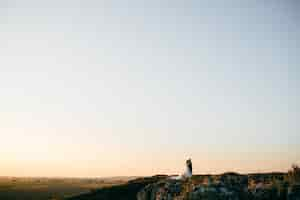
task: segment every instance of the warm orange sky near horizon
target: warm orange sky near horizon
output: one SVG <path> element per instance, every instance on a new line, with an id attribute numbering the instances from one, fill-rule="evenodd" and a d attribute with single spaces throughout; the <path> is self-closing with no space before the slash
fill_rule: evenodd
<path id="1" fill-rule="evenodd" d="M 185 145 L 176 150 L 167 144 L 163 149 L 148 150 L 143 148 L 143 144 L 130 148 L 121 142 L 117 145 L 112 147 L 105 146 L 99 147 L 96 141 L 86 143 L 83 141 L 79 144 L 70 138 L 69 142 L 61 141 L 52 142 L 50 138 L 41 141 L 41 137 L 37 137 L 42 129 L 38 129 L 34 138 L 40 142 L 34 146 L 29 146 L 21 151 L 11 146 L 2 145 L 1 154 L 0 176 L 16 176 L 57 177 L 99 177 L 122 176 L 147 176 L 158 174 L 179 174 L 183 172 L 185 168 L 185 159 L 191 157 L 193 162 L 193 169 L 195 174 L 218 173 L 233 171 L 243 173 L 268 172 L 285 172 L 292 166 L 291 160 L 297 161 L 299 155 L 297 146 L 291 146 L 283 151 L 280 146 L 270 146 L 262 144 L 254 147 L 248 146 L 233 146 L 229 144 L 224 146 L 204 145 L 191 149 L 189 153 L 184 152 Z M 62 129 L 66 132 L 71 132 L 76 135 L 80 131 L 93 132 L 93 130 L 88 130 Z M 23 138 L 18 138 L 21 140 L 15 141 L 15 146 L 21 146 L 26 139 L 26 133 Z M 59 134 L 59 130 L 48 130 L 48 132 L 55 131 Z M 35 131 L 31 129 L 31 133 Z M 110 130 L 102 130 L 107 132 Z M 96 132 L 100 130 L 94 130 Z"/>
<path id="2" fill-rule="evenodd" d="M 287 171 L 294 162 L 300 164 L 300 89 L 300 36 L 300 1 L 206 1 L 199 0 L 183 1 L 179 0 L 163 1 L 67 0 L 63 1 L 15 0 L 0 0 L 0 176 L 41 176 L 82 177 L 137 176 L 160 174 L 178 174 L 183 173 L 186 159 L 192 158 L 194 174 L 233 172 L 256 172 Z"/>

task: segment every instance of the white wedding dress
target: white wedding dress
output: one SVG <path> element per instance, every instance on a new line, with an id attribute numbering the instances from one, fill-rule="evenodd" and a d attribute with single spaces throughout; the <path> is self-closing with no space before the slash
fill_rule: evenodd
<path id="1" fill-rule="evenodd" d="M 191 159 L 188 159 L 186 162 L 186 167 L 185 172 L 181 175 L 177 176 L 173 176 L 169 178 L 177 180 L 182 179 L 186 179 L 192 177 L 192 164 Z"/>

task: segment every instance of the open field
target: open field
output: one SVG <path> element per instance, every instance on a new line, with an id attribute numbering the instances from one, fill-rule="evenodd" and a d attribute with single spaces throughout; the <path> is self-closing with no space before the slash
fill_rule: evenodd
<path id="1" fill-rule="evenodd" d="M 130 178 L 126 177 L 106 178 L 28 178 L 4 177 L 0 177 L 0 200 L 36 200 L 61 199 L 88 192 L 94 189 L 99 188 L 110 186 L 127 182 Z"/>

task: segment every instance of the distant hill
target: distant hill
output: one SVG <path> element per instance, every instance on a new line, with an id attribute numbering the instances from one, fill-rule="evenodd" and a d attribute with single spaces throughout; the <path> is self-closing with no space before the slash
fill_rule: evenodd
<path id="1" fill-rule="evenodd" d="M 157 175 L 157 176 L 142 178 L 138 178 L 134 180 L 129 181 L 125 184 L 118 185 L 110 187 L 107 187 L 96 190 L 91 191 L 90 193 L 84 194 L 74 197 L 68 198 L 68 200 L 122 200 L 132 200 L 136 199 L 136 196 L 138 192 L 148 185 L 151 184 L 158 182 L 167 178 L 167 176 L 161 175 Z"/>

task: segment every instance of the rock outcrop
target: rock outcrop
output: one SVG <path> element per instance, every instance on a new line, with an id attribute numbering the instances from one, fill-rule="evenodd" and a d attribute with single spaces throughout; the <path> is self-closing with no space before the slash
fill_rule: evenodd
<path id="1" fill-rule="evenodd" d="M 150 177 L 140 178 L 133 180 L 121 185 L 116 185 L 111 187 L 107 187 L 92 191 L 89 193 L 70 198 L 70 200 L 135 200 L 133 199 L 142 200 L 300 200 L 300 186 L 298 182 L 293 181 L 291 182 L 284 173 L 274 173 L 258 174 L 242 175 L 235 173 L 227 173 L 220 175 L 193 175 L 192 177 L 184 179 L 172 179 L 173 176 L 167 176 L 163 175 Z"/>
<path id="2" fill-rule="evenodd" d="M 300 184 L 296 184 L 291 186 L 288 188 L 288 196 L 287 200 L 300 200 Z"/>
<path id="3" fill-rule="evenodd" d="M 181 195 L 183 189 L 182 185 L 183 187 L 182 181 L 170 179 L 166 180 L 164 180 L 147 186 L 137 194 L 137 199 L 140 200 L 154 200 L 152 199 L 159 200 L 168 200 L 175 199 Z"/>
<path id="4" fill-rule="evenodd" d="M 142 189 L 137 195 L 137 200 L 300 200 L 300 186 L 295 186 L 289 188 L 289 190 L 287 185 L 282 185 L 276 180 L 264 178 L 265 182 L 256 182 L 246 175 L 241 175 L 233 173 L 228 173 L 217 176 L 195 176 L 186 180 L 180 180 L 166 179 L 149 185 Z"/>

